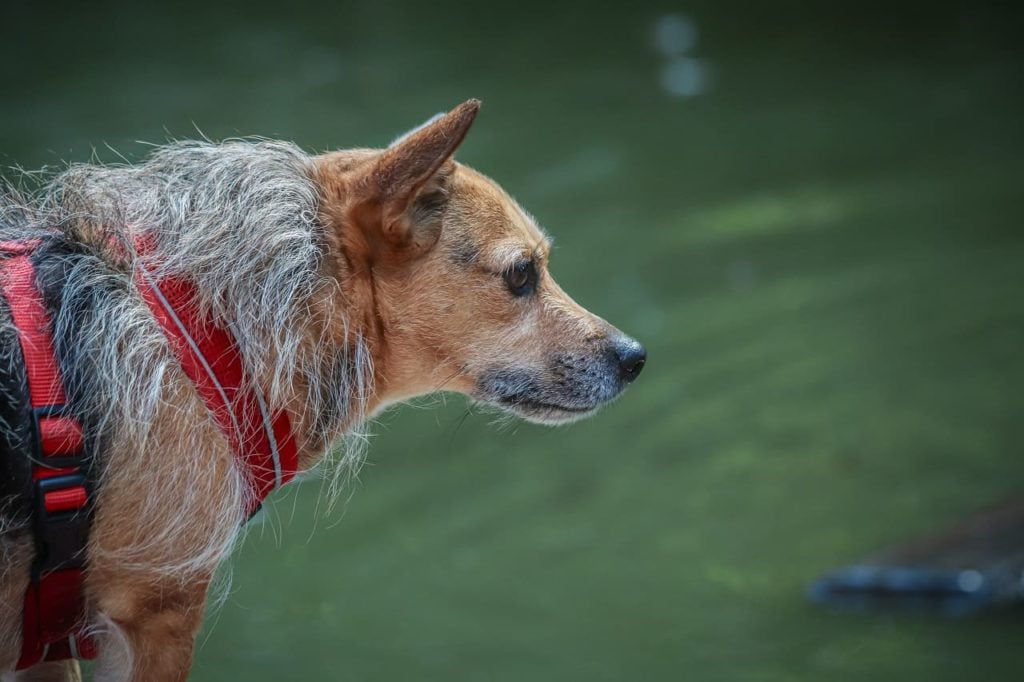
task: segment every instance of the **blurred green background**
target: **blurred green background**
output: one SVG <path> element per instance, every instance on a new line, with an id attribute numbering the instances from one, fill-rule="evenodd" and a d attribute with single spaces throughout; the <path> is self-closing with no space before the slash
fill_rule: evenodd
<path id="1" fill-rule="evenodd" d="M 374 427 L 368 462 L 347 503 L 325 520 L 314 482 L 281 496 L 235 558 L 231 589 L 207 622 L 194 669 L 195 680 L 1018 680 L 1024 667 L 1024 625 L 1015 611 L 957 620 L 911 615 L 836 615 L 806 604 L 803 589 L 818 573 L 872 550 L 927 532 L 1023 490 L 1024 198 L 1024 14 L 1017 3 L 721 2 L 556 3 L 521 0 L 513 3 L 395 2 L 271 3 L 3 3 L 0 10 L 0 164 L 33 167 L 70 160 L 140 158 L 148 142 L 174 137 L 255 135 L 288 138 L 311 150 L 374 145 L 473 95 L 485 106 L 459 157 L 498 179 L 557 237 L 552 271 L 579 301 L 647 343 L 651 362 L 628 396 L 592 421 L 559 430 L 523 425 L 497 429 L 458 398 L 394 410 Z"/>

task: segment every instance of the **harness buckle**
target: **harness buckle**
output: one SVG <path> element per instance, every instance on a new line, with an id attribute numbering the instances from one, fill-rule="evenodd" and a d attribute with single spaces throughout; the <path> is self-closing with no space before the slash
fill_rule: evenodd
<path id="1" fill-rule="evenodd" d="M 84 564 L 89 527 L 88 498 L 85 475 L 77 472 L 35 480 L 35 512 L 37 547 L 38 554 L 35 569 L 36 573 L 40 575 L 71 568 L 81 568 Z"/>
<path id="2" fill-rule="evenodd" d="M 84 457 L 84 440 L 80 424 L 74 417 L 68 414 L 66 406 L 61 403 L 33 408 L 31 412 L 31 425 L 36 446 L 36 457 L 38 465 L 52 469 L 78 467 L 82 465 Z"/>

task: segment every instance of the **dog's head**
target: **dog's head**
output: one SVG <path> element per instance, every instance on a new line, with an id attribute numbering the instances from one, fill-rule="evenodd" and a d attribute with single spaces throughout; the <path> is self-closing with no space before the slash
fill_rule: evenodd
<path id="1" fill-rule="evenodd" d="M 346 305 L 355 309 L 372 342 L 377 398 L 373 408 L 437 390 L 454 390 L 532 421 L 555 424 L 587 416 L 618 396 L 641 372 L 646 352 L 639 343 L 580 306 L 559 287 L 549 272 L 550 240 L 524 210 L 492 180 L 451 159 L 479 111 L 479 102 L 472 100 L 410 132 L 384 150 L 352 150 L 317 156 L 315 176 L 323 195 L 323 213 L 335 250 Z"/>

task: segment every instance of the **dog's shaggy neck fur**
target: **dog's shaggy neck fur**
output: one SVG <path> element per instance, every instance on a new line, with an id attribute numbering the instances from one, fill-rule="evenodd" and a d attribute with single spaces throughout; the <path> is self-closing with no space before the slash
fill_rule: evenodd
<path id="1" fill-rule="evenodd" d="M 273 141 L 232 141 L 220 144 L 182 142 L 158 148 L 143 165 L 122 167 L 76 166 L 56 177 L 42 195 L 41 227 L 60 226 L 80 243 L 116 238 L 132 252 L 131 238 L 149 236 L 156 246 L 145 260 L 158 276 L 184 277 L 194 282 L 200 298 L 195 303 L 219 324 L 231 328 L 251 379 L 274 407 L 303 405 L 298 421 L 306 427 L 301 434 L 306 465 L 310 464 L 308 449 L 322 455 L 342 429 L 360 422 L 372 375 L 361 329 L 349 328 L 346 312 L 338 307 L 340 273 L 328 272 L 317 190 L 309 175 L 311 159 L 292 144 Z"/>
<path id="2" fill-rule="evenodd" d="M 184 142 L 158 148 L 145 163 L 135 166 L 74 165 L 25 199 L 8 191 L 0 217 L 0 239 L 41 238 L 40 279 L 53 315 L 55 343 L 73 405 L 83 416 L 91 443 L 101 456 L 123 447 L 134 449 L 166 442 L 168 428 L 177 431 L 172 437 L 200 451 L 209 440 L 209 423 L 202 429 L 168 412 L 168 405 L 180 404 L 180 372 L 163 336 L 134 286 L 135 244 L 140 237 L 153 245 L 143 264 L 161 276 L 184 277 L 196 283 L 198 307 L 234 333 L 250 380 L 271 406 L 289 409 L 300 446 L 300 468 L 309 468 L 361 422 L 372 387 L 372 367 L 363 331 L 349 324 L 334 259 L 324 258 L 325 238 L 319 215 L 319 194 L 309 175 L 311 159 L 292 144 L 266 141 L 233 141 L 220 144 Z M 191 538 L 192 556 L 162 557 L 152 547 L 187 529 L 167 524 L 167 500 L 154 500 L 152 534 L 143 542 L 118 549 L 119 559 L 142 570 L 172 571 L 208 567 L 224 558 L 236 538 L 238 512 L 247 489 L 231 474 L 201 491 L 187 485 L 191 494 L 218 497 L 227 518 L 213 538 Z M 361 438 L 346 444 L 331 486 L 335 491 L 359 463 Z M 166 473 L 203 480 L 178 461 Z M 152 475 L 118 463 L 117 476 Z M 101 489 L 105 486 L 105 461 L 100 461 Z M 198 456 L 192 466 L 205 466 Z"/>

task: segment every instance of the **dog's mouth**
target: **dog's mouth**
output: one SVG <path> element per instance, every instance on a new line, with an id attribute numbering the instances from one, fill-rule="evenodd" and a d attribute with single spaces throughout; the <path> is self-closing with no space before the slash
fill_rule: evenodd
<path id="1" fill-rule="evenodd" d="M 581 371 L 566 371 L 562 366 L 555 366 L 548 371 L 528 368 L 499 368 L 486 372 L 478 378 L 475 398 L 532 422 L 553 425 L 569 423 L 592 415 L 619 395 L 623 386 L 596 368 L 583 367 Z"/>
<path id="2" fill-rule="evenodd" d="M 496 402 L 503 408 L 527 420 L 551 425 L 568 423 L 591 415 L 599 409 L 600 405 L 585 406 L 556 404 L 552 402 L 534 399 L 522 395 L 501 397 Z"/>
<path id="3" fill-rule="evenodd" d="M 579 387 L 571 389 L 565 385 L 555 385 L 538 376 L 536 372 L 523 369 L 502 369 L 486 373 L 478 382 L 478 388 L 474 397 L 519 417 L 535 423 L 554 425 L 569 423 L 592 415 L 613 396 L 593 391 L 586 391 Z"/>

